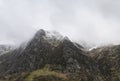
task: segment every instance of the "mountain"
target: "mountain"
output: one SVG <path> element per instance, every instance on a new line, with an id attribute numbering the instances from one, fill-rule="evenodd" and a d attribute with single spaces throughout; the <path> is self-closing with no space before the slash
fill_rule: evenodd
<path id="1" fill-rule="evenodd" d="M 14 46 L 8 45 L 0 45 L 0 55 L 1 55 L 14 49 Z"/>
<path id="2" fill-rule="evenodd" d="M 116 45 L 112 46 L 107 46 L 94 49 L 90 52 L 90 56 L 95 59 L 98 65 L 98 67 L 102 75 L 103 75 L 106 80 L 107 81 L 120 81 L 120 45 Z"/>
<path id="3" fill-rule="evenodd" d="M 116 64 L 116 66 L 111 65 L 111 67 L 107 66 L 111 63 L 110 59 L 112 58 L 108 59 L 109 55 L 107 56 L 105 56 L 105 54 L 109 53 L 104 52 L 104 49 L 100 52 L 99 49 L 100 48 L 91 50 L 93 51 L 88 51 L 84 50 L 83 46 L 82 46 L 77 43 L 71 41 L 68 37 L 64 37 L 59 34 L 60 33 L 54 32 L 49 32 L 42 29 L 38 31 L 33 38 L 24 45 L 22 45 L 19 47 L 0 56 L 0 81 L 109 81 L 119 81 L 120 79 L 119 79 L 120 76 L 118 70 L 114 69 L 116 73 L 112 76 L 112 73 L 110 76 L 107 70 L 108 67 L 108 69 L 114 67 L 120 68 L 119 67 L 119 60 L 120 62 L 118 55 L 117 58 L 115 56 L 114 60 Z M 115 55 L 119 53 L 117 50 L 114 50 L 115 51 L 114 54 Z M 112 50 L 114 49 L 113 48 L 109 48 Z M 106 66 L 107 62 L 109 64 Z M 113 76 L 117 76 L 118 78 L 117 78 Z M 103 55 L 102 56 L 102 57 L 99 56 Z M 118 49 L 119 51 L 119 46 Z M 114 51 L 109 51 L 112 52 Z M 110 78 L 111 76 L 111 80 Z"/>

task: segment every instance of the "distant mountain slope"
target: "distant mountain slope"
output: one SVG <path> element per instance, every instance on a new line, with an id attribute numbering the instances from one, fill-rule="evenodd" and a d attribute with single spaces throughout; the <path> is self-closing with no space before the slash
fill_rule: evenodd
<path id="1" fill-rule="evenodd" d="M 0 55 L 1 55 L 14 49 L 14 47 L 9 45 L 0 45 Z"/>

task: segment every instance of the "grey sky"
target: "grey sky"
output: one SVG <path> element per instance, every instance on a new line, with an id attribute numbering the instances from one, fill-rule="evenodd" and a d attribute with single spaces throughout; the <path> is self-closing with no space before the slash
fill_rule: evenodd
<path id="1" fill-rule="evenodd" d="M 120 43 L 120 36 L 119 38 L 120 32 L 120 0 L 0 0 L 0 43 L 12 43 L 19 44 L 33 36 L 34 33 L 39 29 L 55 30 L 66 36 L 70 37 L 72 40 L 79 41 L 85 41 L 88 43 L 96 44 L 97 45 L 113 43 L 115 44 Z"/>

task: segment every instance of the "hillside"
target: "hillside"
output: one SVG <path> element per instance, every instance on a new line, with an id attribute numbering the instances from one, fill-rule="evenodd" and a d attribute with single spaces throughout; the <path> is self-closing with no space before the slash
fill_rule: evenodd
<path id="1" fill-rule="evenodd" d="M 95 49 L 93 49 L 90 53 L 90 55 L 93 56 L 91 57 L 95 59 L 98 65 L 99 69 L 101 73 L 105 78 L 107 81 L 120 81 L 120 45 L 117 45 L 113 46 L 108 46 Z"/>
<path id="2" fill-rule="evenodd" d="M 42 29 L 35 34 L 35 35 L 25 46 L 25 47 L 22 46 L 4 54 L 1 56 L 0 57 L 0 80 L 3 81 L 119 81 L 120 79 L 120 71 L 119 67 L 120 59 L 119 53 L 120 49 L 119 46 L 114 46 L 109 48 L 109 47 L 93 49 L 94 50 L 90 51 L 89 52 L 84 50 L 83 46 L 80 45 L 71 41 L 68 37 L 64 37 L 57 33 L 53 34 L 49 34 L 51 33 Z M 111 71 L 112 69 L 112 73 Z"/>

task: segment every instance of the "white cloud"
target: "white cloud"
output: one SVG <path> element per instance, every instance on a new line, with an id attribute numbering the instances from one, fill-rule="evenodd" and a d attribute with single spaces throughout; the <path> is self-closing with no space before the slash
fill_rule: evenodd
<path id="1" fill-rule="evenodd" d="M 120 1 L 118 0 L 70 0 L 0 0 L 0 41 L 9 41 L 17 43 L 20 43 L 28 39 L 35 33 L 36 29 L 41 29 L 41 28 L 49 30 L 55 30 L 60 32 L 64 35 L 70 36 L 69 37 L 73 40 L 78 41 L 83 40 L 89 43 L 92 43 L 97 45 L 113 43 L 116 44 L 116 43 L 120 43 L 120 36 L 119 38 L 120 31 L 120 10 Z"/>

